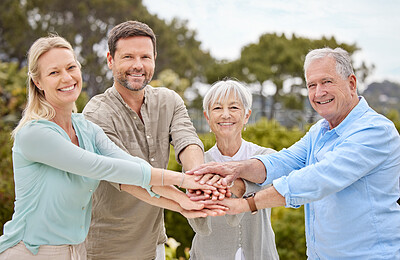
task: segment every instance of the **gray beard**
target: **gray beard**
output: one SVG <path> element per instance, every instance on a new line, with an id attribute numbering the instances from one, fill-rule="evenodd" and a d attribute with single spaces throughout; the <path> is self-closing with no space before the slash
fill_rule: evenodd
<path id="1" fill-rule="evenodd" d="M 144 89 L 147 85 L 149 83 L 148 81 L 144 81 L 142 86 L 139 88 L 135 88 L 131 87 L 131 84 L 126 80 L 117 79 L 118 83 L 125 87 L 127 89 L 133 91 L 140 91 Z"/>

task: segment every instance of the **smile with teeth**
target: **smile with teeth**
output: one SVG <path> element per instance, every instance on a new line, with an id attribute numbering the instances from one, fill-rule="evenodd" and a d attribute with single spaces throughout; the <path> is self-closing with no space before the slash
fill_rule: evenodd
<path id="1" fill-rule="evenodd" d="M 129 76 L 134 77 L 141 77 L 145 74 L 129 74 Z"/>
<path id="2" fill-rule="evenodd" d="M 319 104 L 326 104 L 331 102 L 332 100 L 333 102 L 333 99 L 329 99 L 331 100 L 316 102 Z"/>
<path id="3" fill-rule="evenodd" d="M 222 126 L 226 126 L 233 125 L 233 123 L 217 123 Z"/>
<path id="4" fill-rule="evenodd" d="M 72 90 L 75 88 L 75 85 L 71 85 L 73 86 L 67 87 L 60 89 L 59 90 L 64 92 Z"/>

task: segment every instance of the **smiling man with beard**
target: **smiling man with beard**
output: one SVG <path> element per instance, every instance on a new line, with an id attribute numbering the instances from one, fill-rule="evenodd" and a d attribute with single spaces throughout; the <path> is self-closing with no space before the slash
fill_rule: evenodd
<path id="1" fill-rule="evenodd" d="M 149 162 L 153 167 L 166 168 L 169 160 L 170 144 L 174 146 L 177 161 L 187 170 L 203 163 L 203 146 L 197 135 L 188 115 L 187 110 L 181 97 L 173 91 L 166 88 L 154 88 L 148 85 L 154 73 L 156 56 L 156 38 L 152 30 L 146 24 L 135 21 L 127 21 L 116 26 L 109 32 L 107 60 L 108 67 L 113 71 L 114 85 L 102 94 L 96 96 L 89 101 L 84 110 L 85 117 L 99 125 L 113 142 L 132 155 L 139 157 Z M 166 240 L 162 207 L 180 212 L 191 208 L 184 208 L 181 199 L 172 200 L 151 198 L 143 188 L 131 186 L 128 192 L 121 192 L 119 185 L 104 181 L 99 186 L 94 195 L 93 203 L 92 222 L 86 242 L 88 254 L 88 259 L 112 259 L 116 260 L 133 259 L 165 259 L 164 244 Z M 178 197 L 186 194 L 175 188 L 170 197 Z M 145 202 L 151 203 L 161 207 L 153 206 Z"/>

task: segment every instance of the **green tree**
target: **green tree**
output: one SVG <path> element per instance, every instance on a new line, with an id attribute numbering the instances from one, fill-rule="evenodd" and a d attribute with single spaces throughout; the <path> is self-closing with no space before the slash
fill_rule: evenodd
<path id="1" fill-rule="evenodd" d="M 7 124 L 12 127 L 19 119 L 22 112 L 25 106 L 26 100 L 26 78 L 27 72 L 26 68 L 20 69 L 17 62 L 8 63 L 0 62 L 0 118 L 2 122 L 0 124 Z"/>
<path id="2" fill-rule="evenodd" d="M 11 151 L 12 143 L 10 132 L 19 119 L 21 113 L 25 105 L 26 99 L 26 89 L 25 85 L 26 79 L 26 68 L 19 69 L 17 62 L 9 63 L 0 63 L 0 206 L 0 234 L 2 234 L 3 229 L 3 225 L 6 221 L 10 220 L 13 212 L 14 191 L 13 172 Z"/>
<path id="3" fill-rule="evenodd" d="M 291 106 L 296 103 L 295 108 L 302 108 L 305 99 L 299 95 L 301 88 L 305 88 L 303 66 L 305 56 L 310 49 L 329 47 L 333 48 L 340 47 L 348 51 L 351 55 L 359 49 L 355 44 L 338 43 L 334 37 L 328 38 L 323 37 L 317 40 L 302 37 L 298 37 L 294 34 L 290 37 L 286 37 L 285 34 L 268 33 L 260 36 L 257 43 L 253 43 L 243 47 L 239 59 L 231 62 L 223 61 L 216 64 L 206 72 L 208 82 L 213 82 L 226 76 L 234 77 L 242 81 L 258 85 L 259 87 L 258 95 L 263 98 L 261 100 L 262 114 L 270 119 L 274 118 L 276 103 L 279 102 Z M 293 95 L 288 96 L 288 100 L 285 101 L 286 93 L 283 92 L 283 85 L 285 81 L 291 79 L 299 79 L 302 83 L 292 85 L 292 91 Z M 264 93 L 266 92 L 267 82 L 271 82 L 276 88 L 275 93 L 271 96 L 268 116 L 266 113 L 267 101 Z M 363 78 L 368 77 L 369 69 L 363 62 L 363 66 L 359 69 L 364 73 Z"/>
<path id="4" fill-rule="evenodd" d="M 157 87 L 165 87 L 169 89 L 173 90 L 177 93 L 184 99 L 184 94 L 185 90 L 189 87 L 190 83 L 188 79 L 186 78 L 180 78 L 178 74 L 171 69 L 165 69 L 158 74 L 158 76 L 157 80 L 153 80 L 151 83 L 152 86 Z"/>
<path id="5" fill-rule="evenodd" d="M 70 41 L 75 48 L 83 67 L 83 77 L 87 85 L 87 92 L 90 97 L 98 93 L 102 92 L 112 84 L 112 78 L 106 65 L 107 35 L 108 31 L 118 23 L 131 19 L 137 20 L 147 23 L 154 31 L 157 36 L 157 44 L 158 54 L 155 75 L 167 68 L 171 68 L 182 78 L 187 78 L 191 80 L 202 77 L 202 70 L 215 61 L 208 52 L 200 50 L 200 42 L 196 40 L 196 31 L 187 29 L 187 21 L 173 20 L 168 24 L 156 16 L 150 14 L 140 0 L 122 0 L 118 1 L 104 0 L 72 0 L 68 1 L 56 0 L 4 0 L 0 12 L 0 57 L 5 61 L 16 60 L 21 67 L 25 64 L 26 52 L 34 40 L 49 33 L 57 33 Z"/>

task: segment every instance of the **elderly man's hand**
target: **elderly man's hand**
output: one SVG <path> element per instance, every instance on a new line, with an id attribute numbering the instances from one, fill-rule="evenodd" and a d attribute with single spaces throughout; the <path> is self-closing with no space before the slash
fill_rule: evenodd
<path id="1" fill-rule="evenodd" d="M 219 181 L 219 184 L 229 186 L 235 179 L 239 177 L 242 164 L 242 162 L 228 162 L 222 163 L 212 162 L 201 165 L 185 173 L 190 174 L 197 175 L 196 181 L 197 180 L 206 184 L 205 180 L 210 178 L 204 176 L 210 174 L 217 174 L 224 177 L 223 179 Z"/>

